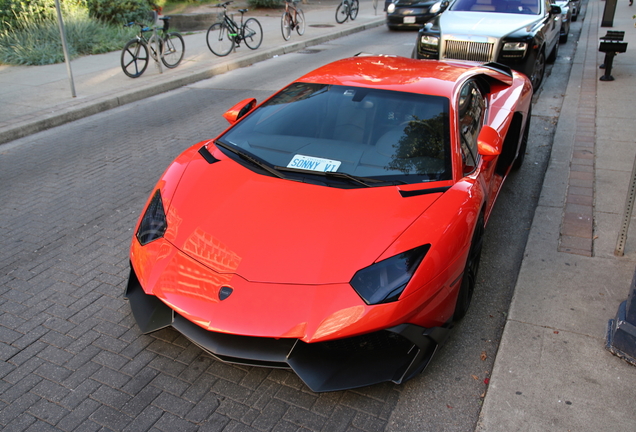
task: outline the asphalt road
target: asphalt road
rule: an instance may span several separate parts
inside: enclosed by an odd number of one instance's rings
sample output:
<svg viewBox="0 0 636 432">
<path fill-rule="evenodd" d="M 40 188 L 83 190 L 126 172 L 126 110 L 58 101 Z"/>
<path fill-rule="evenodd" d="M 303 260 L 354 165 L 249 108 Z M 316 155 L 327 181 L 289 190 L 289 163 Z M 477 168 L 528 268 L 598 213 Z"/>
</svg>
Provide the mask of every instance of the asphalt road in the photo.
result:
<svg viewBox="0 0 636 432">
<path fill-rule="evenodd" d="M 0 359 L 0 426 L 7 429 L 112 430 L 291 431 L 463 431 L 474 430 L 513 290 L 549 155 L 569 65 L 579 26 L 573 25 L 572 34 L 535 102 L 528 152 L 524 166 L 508 179 L 487 228 L 477 291 L 470 311 L 424 373 L 404 385 L 383 384 L 353 391 L 312 394 L 292 372 L 227 365 L 217 362 L 174 331 L 166 329 L 144 337 L 136 327 L 123 294 L 128 273 L 128 248 L 136 219 L 160 174 L 173 158 L 190 145 L 218 134 L 228 125 L 220 114 L 247 96 L 261 100 L 300 75 L 330 61 L 363 51 L 410 56 L 416 33 L 390 32 L 381 27 L 277 58 L 0 146 Z"/>
</svg>

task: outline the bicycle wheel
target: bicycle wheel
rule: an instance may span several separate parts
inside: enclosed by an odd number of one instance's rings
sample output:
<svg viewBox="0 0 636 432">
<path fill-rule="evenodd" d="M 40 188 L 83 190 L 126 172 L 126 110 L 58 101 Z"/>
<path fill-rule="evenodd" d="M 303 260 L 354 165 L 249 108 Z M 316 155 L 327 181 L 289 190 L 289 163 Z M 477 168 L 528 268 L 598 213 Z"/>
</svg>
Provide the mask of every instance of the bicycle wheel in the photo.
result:
<svg viewBox="0 0 636 432">
<path fill-rule="evenodd" d="M 357 17 L 359 9 L 359 1 L 357 0 L 350 0 L 350 3 L 349 16 L 352 21 Z"/>
<path fill-rule="evenodd" d="M 234 47 L 235 43 L 233 38 L 229 36 L 229 31 L 227 27 L 224 23 L 214 23 L 208 30 L 206 38 L 207 44 L 212 53 L 218 56 L 225 56 L 229 54 Z"/>
<path fill-rule="evenodd" d="M 133 39 L 126 43 L 121 55 L 121 66 L 124 73 L 129 77 L 136 78 L 142 75 L 148 64 L 148 49 L 145 43 L 136 39 Z"/>
<path fill-rule="evenodd" d="M 349 14 L 349 6 L 347 2 L 344 1 L 339 4 L 337 8 L 335 17 L 337 23 L 343 23 L 347 18 Z"/>
<path fill-rule="evenodd" d="M 243 27 L 243 39 L 248 47 L 253 50 L 257 49 L 261 45 L 263 37 L 263 33 L 261 25 L 257 19 L 253 18 L 249 18 L 245 23 Z"/>
<path fill-rule="evenodd" d="M 167 34 L 163 44 L 163 54 L 162 61 L 165 66 L 169 68 L 174 68 L 179 65 L 183 58 L 185 50 L 185 45 L 182 36 L 177 32 Z"/>
<path fill-rule="evenodd" d="M 291 17 L 290 15 L 286 10 L 281 17 L 281 30 L 284 40 L 289 40 L 291 35 Z"/>
<path fill-rule="evenodd" d="M 304 12 L 300 9 L 298 7 L 297 12 L 297 17 L 296 15 L 297 23 L 296 30 L 299 35 L 303 35 L 305 31 L 305 21 Z"/>
</svg>

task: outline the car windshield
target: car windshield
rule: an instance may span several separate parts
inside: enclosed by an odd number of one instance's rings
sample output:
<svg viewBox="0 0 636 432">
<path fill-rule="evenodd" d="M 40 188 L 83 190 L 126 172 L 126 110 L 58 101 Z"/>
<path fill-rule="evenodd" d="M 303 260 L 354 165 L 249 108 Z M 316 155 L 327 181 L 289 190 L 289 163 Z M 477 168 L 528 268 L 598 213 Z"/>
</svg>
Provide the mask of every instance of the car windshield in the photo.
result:
<svg viewBox="0 0 636 432">
<path fill-rule="evenodd" d="M 539 14 L 540 9 L 539 0 L 458 0 L 449 8 L 453 11 L 464 11 L 487 12 L 502 13 L 525 14 Z"/>
<path fill-rule="evenodd" d="M 340 181 L 354 177 L 376 180 L 370 185 L 380 185 L 377 180 L 412 183 L 451 179 L 449 132 L 449 101 L 443 97 L 365 88 L 305 83 L 294 83 L 284 89 L 218 139 L 222 144 L 235 146 L 283 172 L 285 177 L 321 175 Z"/>
</svg>

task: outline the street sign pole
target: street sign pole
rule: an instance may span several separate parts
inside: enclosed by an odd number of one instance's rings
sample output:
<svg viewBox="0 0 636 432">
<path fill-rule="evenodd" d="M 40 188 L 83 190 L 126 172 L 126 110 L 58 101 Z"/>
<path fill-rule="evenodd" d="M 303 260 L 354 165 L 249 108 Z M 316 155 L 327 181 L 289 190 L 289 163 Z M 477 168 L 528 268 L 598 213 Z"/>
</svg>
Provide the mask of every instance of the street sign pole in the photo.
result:
<svg viewBox="0 0 636 432">
<path fill-rule="evenodd" d="M 72 97 L 76 97 L 73 77 L 70 62 L 70 56 L 68 50 L 64 26 L 59 0 L 55 0 L 58 21 L 58 25 L 60 30 L 62 44 L 65 60 L 66 65 L 70 83 Z"/>
</svg>

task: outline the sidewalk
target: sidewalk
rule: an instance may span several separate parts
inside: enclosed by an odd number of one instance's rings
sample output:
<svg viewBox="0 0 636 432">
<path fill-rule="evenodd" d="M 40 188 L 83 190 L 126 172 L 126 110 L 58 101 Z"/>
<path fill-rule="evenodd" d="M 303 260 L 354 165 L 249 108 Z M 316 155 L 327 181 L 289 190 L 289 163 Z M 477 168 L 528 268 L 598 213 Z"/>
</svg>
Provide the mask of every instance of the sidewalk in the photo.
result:
<svg viewBox="0 0 636 432">
<path fill-rule="evenodd" d="M 268 17 L 247 12 L 246 17 L 255 16 L 262 25 L 264 35 L 262 45 L 256 50 L 252 51 L 243 44 L 233 53 L 225 57 L 217 57 L 209 51 L 205 41 L 205 31 L 184 36 L 186 50 L 182 63 L 175 69 L 163 68 L 163 73 L 151 62 L 143 75 L 135 79 L 128 78 L 122 71 L 120 64 L 120 52 L 77 58 L 70 63 L 77 97 L 72 99 L 70 83 L 65 64 L 41 66 L 0 66 L 0 144 L 106 110 L 158 94 L 238 68 L 243 67 L 280 55 L 296 51 L 376 26 L 384 25 L 384 14 L 381 10 L 375 15 L 371 0 L 362 0 L 357 20 L 339 24 L 335 22 L 335 2 L 326 2 L 311 6 L 311 10 L 306 11 L 306 33 L 300 37 L 294 32 L 289 41 L 284 41 L 281 34 L 279 12 Z M 241 18 L 237 12 L 235 18 Z"/>
<path fill-rule="evenodd" d="M 614 318 L 620 303 L 627 298 L 636 265 L 636 224 L 632 221 L 624 257 L 617 258 L 614 254 L 636 150 L 636 127 L 630 107 L 633 98 L 636 70 L 636 31 L 632 17 L 636 10 L 625 0 L 618 2 L 613 28 L 599 28 L 605 3 L 599 0 L 589 0 L 585 19 L 555 137 L 551 157 L 515 291 L 478 425 L 477 431 L 636 431 L 636 411 L 634 407 L 634 390 L 636 386 L 636 369 L 604 349 L 608 319 Z M 604 55 L 598 52 L 599 40 L 608 30 L 625 31 L 625 41 L 629 43 L 627 52 L 614 57 L 613 82 L 599 82 Z"/>
</svg>

